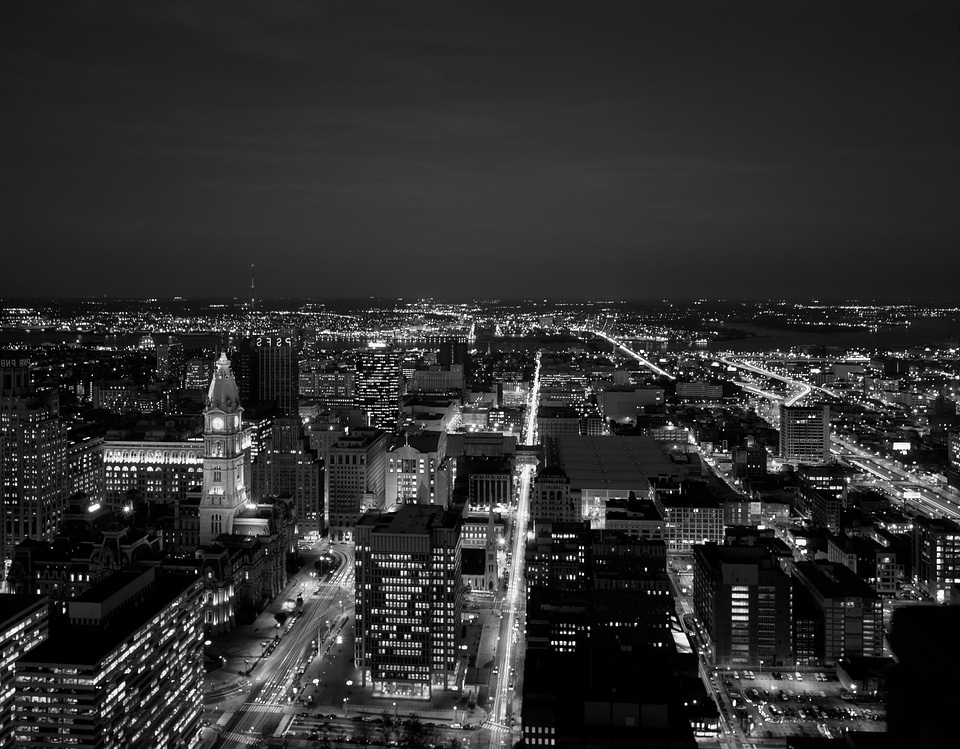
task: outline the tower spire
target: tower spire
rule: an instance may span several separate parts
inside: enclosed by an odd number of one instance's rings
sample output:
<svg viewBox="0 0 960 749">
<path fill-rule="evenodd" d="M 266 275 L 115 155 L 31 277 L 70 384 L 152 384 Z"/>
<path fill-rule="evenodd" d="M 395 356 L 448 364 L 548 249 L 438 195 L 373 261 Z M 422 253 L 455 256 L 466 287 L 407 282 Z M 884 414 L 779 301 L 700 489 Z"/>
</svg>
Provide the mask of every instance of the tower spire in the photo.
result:
<svg viewBox="0 0 960 749">
<path fill-rule="evenodd" d="M 254 276 L 255 264 L 251 262 L 251 287 L 250 310 L 252 313 L 255 309 L 255 278 Z"/>
</svg>

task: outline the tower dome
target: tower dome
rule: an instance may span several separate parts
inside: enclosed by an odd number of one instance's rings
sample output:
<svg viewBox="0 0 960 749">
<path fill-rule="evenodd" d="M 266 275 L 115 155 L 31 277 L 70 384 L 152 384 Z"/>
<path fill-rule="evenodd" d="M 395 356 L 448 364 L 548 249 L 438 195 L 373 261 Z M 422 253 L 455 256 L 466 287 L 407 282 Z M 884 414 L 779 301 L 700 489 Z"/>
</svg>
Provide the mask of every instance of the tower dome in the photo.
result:
<svg viewBox="0 0 960 749">
<path fill-rule="evenodd" d="M 229 413 L 238 411 L 240 406 L 238 387 L 232 371 L 230 362 L 225 353 L 222 353 L 216 364 L 216 369 L 208 392 L 207 409 L 217 409 Z"/>
</svg>

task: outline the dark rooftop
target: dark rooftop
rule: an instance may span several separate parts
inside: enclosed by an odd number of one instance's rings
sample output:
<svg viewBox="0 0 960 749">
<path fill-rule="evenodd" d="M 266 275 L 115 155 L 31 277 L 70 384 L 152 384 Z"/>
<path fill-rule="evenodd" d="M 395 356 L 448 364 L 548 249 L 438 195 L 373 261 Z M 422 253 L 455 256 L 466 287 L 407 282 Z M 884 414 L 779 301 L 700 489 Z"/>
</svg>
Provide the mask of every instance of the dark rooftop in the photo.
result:
<svg viewBox="0 0 960 749">
<path fill-rule="evenodd" d="M 0 594 L 0 627 L 5 626 L 8 621 L 18 618 L 26 611 L 34 607 L 38 602 L 46 600 L 46 596 L 31 594 Z"/>
<path fill-rule="evenodd" d="M 128 637 L 196 583 L 198 579 L 194 574 L 158 574 L 152 588 L 139 604 L 110 619 L 107 626 L 80 625 L 58 620 L 51 621 L 50 638 L 19 659 L 21 663 L 38 665 L 87 666 L 94 666 Z M 98 585 L 87 592 L 96 595 L 95 600 L 103 599 L 104 594 Z"/>
</svg>

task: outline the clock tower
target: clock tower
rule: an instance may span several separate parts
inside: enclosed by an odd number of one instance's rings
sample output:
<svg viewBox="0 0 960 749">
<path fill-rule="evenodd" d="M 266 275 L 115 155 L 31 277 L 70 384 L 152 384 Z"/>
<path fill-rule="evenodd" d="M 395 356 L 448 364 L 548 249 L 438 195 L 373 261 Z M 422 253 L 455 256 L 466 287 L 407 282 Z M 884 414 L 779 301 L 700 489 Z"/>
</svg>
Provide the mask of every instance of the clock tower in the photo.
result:
<svg viewBox="0 0 960 749">
<path fill-rule="evenodd" d="M 250 499 L 246 483 L 248 473 L 241 429 L 242 408 L 239 401 L 238 387 L 226 355 L 221 353 L 209 390 L 204 415 L 203 491 L 199 509 L 199 536 L 201 545 L 208 545 L 223 533 L 232 534 L 235 517 Z"/>
</svg>

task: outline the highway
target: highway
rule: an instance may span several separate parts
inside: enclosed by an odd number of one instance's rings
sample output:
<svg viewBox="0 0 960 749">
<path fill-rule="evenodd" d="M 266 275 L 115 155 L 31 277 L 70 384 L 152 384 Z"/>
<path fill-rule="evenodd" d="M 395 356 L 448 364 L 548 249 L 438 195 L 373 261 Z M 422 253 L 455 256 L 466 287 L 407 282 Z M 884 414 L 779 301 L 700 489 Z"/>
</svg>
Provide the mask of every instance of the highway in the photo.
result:
<svg viewBox="0 0 960 749">
<path fill-rule="evenodd" d="M 831 436 L 832 452 L 840 459 L 876 477 L 880 487 L 897 499 L 914 506 L 922 512 L 935 517 L 944 517 L 955 520 L 960 519 L 960 495 L 952 490 L 925 483 L 896 461 L 878 456 L 848 440 L 840 437 Z"/>
<path fill-rule="evenodd" d="M 628 348 L 615 339 L 600 331 L 579 331 L 590 333 L 605 340 L 612 345 L 617 347 L 621 351 L 639 362 L 655 373 L 674 381 L 676 377 L 658 366 L 634 351 Z"/>
<path fill-rule="evenodd" d="M 490 732 L 490 746 L 511 747 L 514 742 L 512 737 L 514 721 L 514 697 L 521 687 L 524 632 L 525 590 L 523 582 L 526 534 L 529 505 L 529 493 L 534 467 L 525 465 L 522 469 L 520 490 L 513 525 L 512 560 L 508 569 L 509 576 L 507 589 L 502 602 L 503 615 L 500 628 L 500 637 L 495 664 L 498 669 L 495 688 L 489 711 L 489 721 L 483 726 Z M 524 430 L 524 444 L 534 444 L 536 437 L 536 421 L 540 382 L 540 354 L 538 351 L 533 383 L 528 404 L 526 424 Z"/>
<path fill-rule="evenodd" d="M 831 434 L 831 452 L 844 462 L 870 474 L 880 480 L 879 486 L 895 499 L 910 504 L 923 513 L 935 517 L 944 517 L 956 520 L 960 518 L 960 494 L 948 489 L 924 483 L 897 461 L 876 455 L 844 438 Z M 731 366 L 783 382 L 797 391 L 782 402 L 792 405 L 815 390 L 836 398 L 832 391 L 805 383 L 753 365 L 722 356 L 721 361 Z M 781 396 L 751 386 L 746 388 L 752 392 L 777 401 Z"/>
<path fill-rule="evenodd" d="M 785 405 L 793 405 L 814 390 L 835 398 L 840 397 L 834 391 L 790 378 L 752 364 L 727 357 L 720 357 L 720 361 L 730 366 L 780 381 L 803 392 L 796 396 L 792 395 L 787 399 L 791 401 Z"/>
<path fill-rule="evenodd" d="M 342 562 L 328 582 L 322 584 L 320 596 L 314 596 L 316 581 L 306 575 L 306 568 L 289 584 L 282 596 L 290 597 L 303 596 L 302 613 L 295 621 L 289 621 L 283 625 L 284 633 L 271 654 L 258 661 L 249 671 L 250 687 L 246 700 L 227 722 L 213 746 L 222 748 L 253 745 L 265 735 L 271 735 L 290 710 L 289 706 L 301 686 L 301 676 L 313 659 L 321 623 L 339 618 L 343 609 L 341 603 L 347 595 L 351 604 L 354 567 L 352 548 L 342 544 L 330 550 Z M 321 651 L 329 646 L 329 642 L 321 644 Z"/>
</svg>

